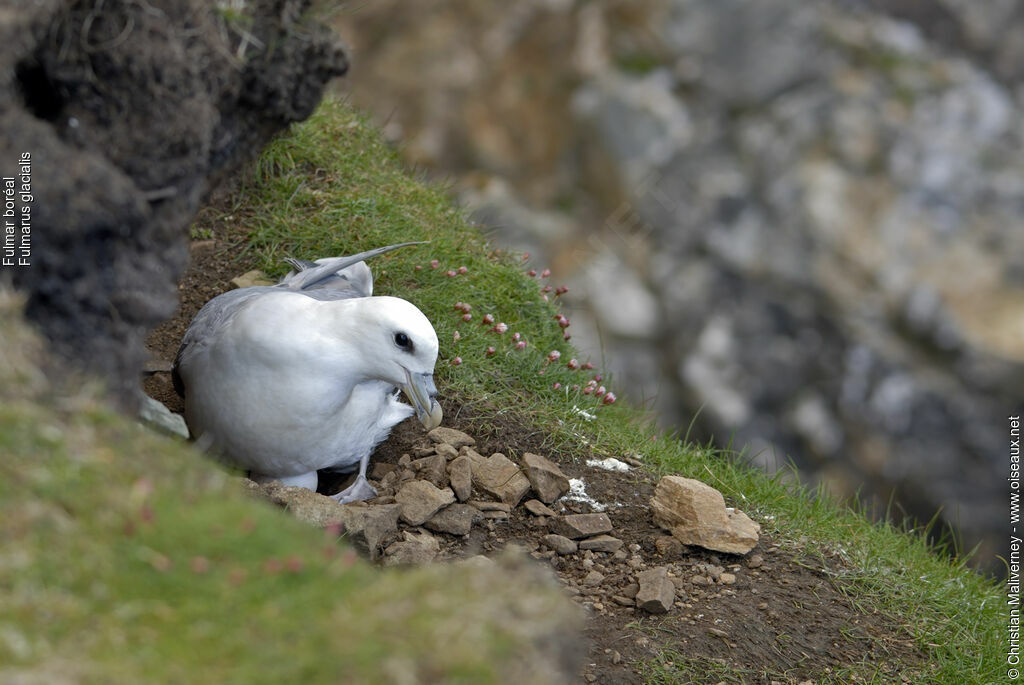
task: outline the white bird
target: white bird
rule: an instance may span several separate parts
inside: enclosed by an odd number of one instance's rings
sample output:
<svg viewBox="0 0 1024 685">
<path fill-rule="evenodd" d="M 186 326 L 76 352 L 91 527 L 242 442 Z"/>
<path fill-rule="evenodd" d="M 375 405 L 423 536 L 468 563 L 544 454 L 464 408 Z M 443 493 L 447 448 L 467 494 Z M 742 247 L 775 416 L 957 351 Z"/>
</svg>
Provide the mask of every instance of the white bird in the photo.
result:
<svg viewBox="0 0 1024 685">
<path fill-rule="evenodd" d="M 357 481 L 334 497 L 343 502 L 363 500 L 377 496 L 365 478 L 370 456 L 376 445 L 386 438 L 393 426 L 415 413 L 427 431 L 441 424 L 442 413 L 432 375 L 438 352 L 438 340 L 431 323 L 417 307 L 400 298 L 372 296 L 372 274 L 363 260 L 411 243 L 404 243 L 349 256 L 308 262 L 288 260 L 296 269 L 275 286 L 259 286 L 230 291 L 214 298 L 199 311 L 185 335 L 171 371 L 176 390 L 185 400 L 185 419 L 194 438 L 230 464 L 249 471 L 252 478 L 317 489 L 317 470 L 358 471 Z M 403 391 L 413 406 L 400 402 L 396 387 Z"/>
</svg>

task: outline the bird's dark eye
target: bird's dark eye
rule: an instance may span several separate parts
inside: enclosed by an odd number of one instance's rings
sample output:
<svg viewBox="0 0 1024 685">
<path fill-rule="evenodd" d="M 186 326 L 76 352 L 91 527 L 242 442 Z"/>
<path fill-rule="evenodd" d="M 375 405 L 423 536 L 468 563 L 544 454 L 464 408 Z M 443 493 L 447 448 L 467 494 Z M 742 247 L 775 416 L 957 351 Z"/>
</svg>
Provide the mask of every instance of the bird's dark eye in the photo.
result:
<svg viewBox="0 0 1024 685">
<path fill-rule="evenodd" d="M 397 332 L 394 336 L 394 340 L 396 344 L 402 349 L 411 350 L 412 346 L 412 343 L 408 336 L 403 332 Z"/>
</svg>

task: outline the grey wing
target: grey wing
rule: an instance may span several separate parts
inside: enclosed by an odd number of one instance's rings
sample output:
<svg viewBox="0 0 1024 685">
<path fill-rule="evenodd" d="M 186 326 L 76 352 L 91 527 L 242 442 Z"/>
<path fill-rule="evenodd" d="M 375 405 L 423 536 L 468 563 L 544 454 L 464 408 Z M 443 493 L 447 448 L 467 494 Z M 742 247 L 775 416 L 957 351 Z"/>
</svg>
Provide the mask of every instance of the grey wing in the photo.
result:
<svg viewBox="0 0 1024 685">
<path fill-rule="evenodd" d="M 229 291 L 217 296 L 205 304 L 194 318 L 184 336 L 172 366 L 172 379 L 175 390 L 181 397 L 185 397 L 186 390 L 180 371 L 183 365 L 187 365 L 208 342 L 214 339 L 235 314 L 249 301 L 265 293 L 274 291 L 275 287 L 265 286 L 258 286 Z"/>
<path fill-rule="evenodd" d="M 422 244 L 427 241 L 414 241 L 378 248 L 346 257 L 326 258 L 317 260 L 315 267 L 301 268 L 309 263 L 295 260 L 288 263 L 300 270 L 285 277 L 276 287 L 305 291 L 320 287 L 321 283 L 339 278 L 341 272 L 346 272 L 352 267 L 367 259 L 401 247 L 417 244 Z M 372 293 L 372 278 L 369 274 L 369 270 L 364 263 L 365 275 L 360 275 L 358 271 L 351 272 L 352 276 L 359 284 L 360 288 L 366 289 L 366 279 L 370 278 L 368 288 Z"/>
<path fill-rule="evenodd" d="M 372 295 L 373 289 L 373 279 L 371 270 L 363 260 L 326 276 L 301 290 L 302 294 L 310 294 L 319 290 L 326 290 L 348 291 L 347 297 L 368 297 Z M 328 264 L 332 259 L 320 259 L 315 262 L 290 258 L 284 260 L 297 269 L 290 272 L 283 277 L 279 285 L 288 286 L 297 280 L 302 272 Z"/>
</svg>

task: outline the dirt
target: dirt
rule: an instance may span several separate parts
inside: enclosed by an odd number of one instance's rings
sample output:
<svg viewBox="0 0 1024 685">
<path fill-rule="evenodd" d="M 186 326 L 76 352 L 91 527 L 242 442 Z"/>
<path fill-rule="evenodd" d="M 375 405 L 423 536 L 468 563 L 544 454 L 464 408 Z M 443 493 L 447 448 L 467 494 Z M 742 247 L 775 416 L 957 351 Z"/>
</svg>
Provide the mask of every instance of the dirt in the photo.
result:
<svg viewBox="0 0 1024 685">
<path fill-rule="evenodd" d="M 489 519 L 475 525 L 469 535 L 458 537 L 437 533 L 444 558 L 493 553 L 514 543 L 555 571 L 575 600 L 586 608 L 589 656 L 581 676 L 581 682 L 615 683 L 645 682 L 645 664 L 661 662 L 669 674 L 673 657 L 700 660 L 705 676 L 690 682 L 801 683 L 818 681 L 854 664 L 867 663 L 887 680 L 898 681 L 900 672 L 925 660 L 906 630 L 883 614 L 867 610 L 849 599 L 836 579 L 845 569 L 841 558 L 814 559 L 764 537 L 750 554 L 739 557 L 676 544 L 654 524 L 648 504 L 656 479 L 638 467 L 621 473 L 586 466 L 586 458 L 623 455 L 557 454 L 546 450 L 543 432 L 508 414 L 493 414 L 449 398 L 444 403 L 445 425 L 467 432 L 477 440 L 474 450 L 485 456 L 498 451 L 514 459 L 530 450 L 557 462 L 568 477 L 584 479 L 589 496 L 606 505 L 615 530 L 611 534 L 625 543 L 618 553 L 579 552 L 561 557 L 538 543 L 549 532 L 547 519 L 530 514 L 521 504 L 505 519 Z M 215 238 L 192 240 L 191 264 L 180 285 L 181 305 L 178 315 L 155 330 L 147 341 L 152 358 L 145 391 L 179 413 L 183 407 L 170 382 L 169 366 L 187 324 L 206 301 L 229 287 L 229 280 L 254 266 L 241 252 L 244 237 L 234 223 L 214 224 L 218 212 L 212 211 L 200 218 L 200 225 L 214 229 Z M 667 614 L 651 615 L 631 605 L 637 571 L 665 565 L 676 584 L 675 604 Z M 396 463 L 430 443 L 417 423 L 407 420 L 377 450 L 371 463 Z M 589 513 L 589 503 L 559 501 L 550 506 L 559 513 Z M 321 491 L 335 492 L 344 485 L 342 477 L 322 478 Z M 605 576 L 598 585 L 588 586 L 583 579 L 594 570 Z"/>
</svg>

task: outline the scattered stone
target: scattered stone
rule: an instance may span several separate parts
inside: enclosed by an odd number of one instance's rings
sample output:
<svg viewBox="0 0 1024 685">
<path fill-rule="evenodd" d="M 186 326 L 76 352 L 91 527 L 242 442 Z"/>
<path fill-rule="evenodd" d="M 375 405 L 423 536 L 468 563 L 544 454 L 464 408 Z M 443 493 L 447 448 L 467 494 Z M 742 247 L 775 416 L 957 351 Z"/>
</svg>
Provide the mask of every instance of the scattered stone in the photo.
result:
<svg viewBox="0 0 1024 685">
<path fill-rule="evenodd" d="M 383 481 L 388 474 L 397 470 L 397 465 L 385 462 L 375 462 L 370 470 L 369 479 L 377 481 Z"/>
<path fill-rule="evenodd" d="M 478 461 L 472 464 L 472 476 L 473 484 L 482 491 L 512 506 L 516 506 L 530 488 L 530 482 L 525 475 L 521 472 L 516 464 L 499 452 L 486 459 Z"/>
<path fill-rule="evenodd" d="M 655 541 L 655 548 L 660 555 L 670 560 L 676 559 L 682 557 L 683 547 L 682 542 L 671 536 L 659 536 Z"/>
<path fill-rule="evenodd" d="M 547 516 L 552 517 L 557 516 L 557 513 L 538 500 L 534 499 L 530 499 L 524 503 L 524 507 L 532 514 L 536 516 Z"/>
<path fill-rule="evenodd" d="M 755 569 L 759 568 L 763 565 L 764 559 L 761 554 L 754 554 L 747 560 L 747 564 L 748 568 Z"/>
<path fill-rule="evenodd" d="M 566 555 L 575 553 L 578 549 L 577 543 L 564 536 L 555 534 L 550 534 L 542 537 L 541 542 L 546 546 L 553 550 L 560 555 Z"/>
<path fill-rule="evenodd" d="M 471 496 L 472 484 L 472 472 L 470 458 L 461 456 L 453 460 L 448 466 L 449 478 L 450 486 L 459 501 L 464 502 Z"/>
<path fill-rule="evenodd" d="M 559 534 L 571 539 L 579 539 L 610 532 L 614 529 L 609 518 L 606 513 L 593 513 L 589 514 L 577 514 L 553 517 L 550 526 L 551 532 Z"/>
<path fill-rule="evenodd" d="M 190 434 L 183 417 L 170 411 L 164 404 L 143 394 L 143 400 L 139 409 L 139 418 L 148 425 L 164 433 L 188 440 Z"/>
<path fill-rule="evenodd" d="M 608 553 L 613 553 L 619 550 L 624 544 L 622 540 L 608 535 L 599 535 L 594 537 L 581 540 L 579 543 L 579 549 Z"/>
<path fill-rule="evenodd" d="M 343 506 L 335 500 L 305 488 L 283 485 L 276 480 L 265 483 L 256 483 L 248 479 L 243 479 L 242 483 L 251 492 L 267 499 L 273 503 L 283 507 L 294 517 L 319 527 L 323 527 L 342 520 Z"/>
<path fill-rule="evenodd" d="M 727 631 L 712 627 L 708 627 L 708 632 L 713 635 L 724 638 L 727 638 L 729 635 Z"/>
<path fill-rule="evenodd" d="M 437 556 L 440 550 L 439 544 L 436 538 L 426 531 L 416 534 L 409 531 L 404 531 L 404 540 L 393 543 L 386 548 L 384 562 L 385 566 L 406 565 L 420 565 L 432 562 Z"/>
<path fill-rule="evenodd" d="M 420 458 L 429 456 L 436 453 L 436 448 L 433 444 L 429 446 L 418 446 L 412 448 L 412 456 L 416 458 Z"/>
<path fill-rule="evenodd" d="M 489 510 L 481 512 L 483 518 L 491 520 L 506 520 L 510 518 L 510 513 L 506 511 L 498 510 Z"/>
<path fill-rule="evenodd" d="M 345 540 L 368 556 L 372 560 L 376 560 L 384 543 L 396 535 L 398 531 L 398 521 L 402 506 L 398 504 L 368 505 L 364 503 L 340 504 L 341 514 L 340 519 L 344 528 Z"/>
<path fill-rule="evenodd" d="M 710 585 L 712 581 L 708 577 L 701 575 L 696 575 L 692 577 L 690 582 L 695 585 L 704 586 Z"/>
<path fill-rule="evenodd" d="M 507 513 L 511 511 L 510 505 L 502 502 L 496 502 L 480 500 L 471 500 L 466 503 L 481 511 L 501 511 Z"/>
<path fill-rule="evenodd" d="M 431 530 L 460 536 L 469 534 L 473 523 L 480 516 L 480 512 L 471 506 L 457 503 L 448 506 L 438 512 L 426 522 L 425 526 Z"/>
<path fill-rule="evenodd" d="M 436 454 L 442 457 L 447 461 L 453 460 L 458 457 L 459 453 L 456 448 L 446 443 L 441 443 L 436 446 L 435 450 Z"/>
<path fill-rule="evenodd" d="M 636 597 L 636 605 L 647 612 L 659 614 L 668 612 L 673 605 L 675 594 L 675 588 L 668 576 L 666 567 L 660 566 L 638 574 L 637 579 L 639 587 Z"/>
<path fill-rule="evenodd" d="M 611 600 L 622 606 L 635 606 L 635 600 L 621 595 L 613 595 Z"/>
<path fill-rule="evenodd" d="M 592 569 L 581 581 L 584 586 L 593 587 L 601 584 L 605 578 L 604 574 Z"/>
<path fill-rule="evenodd" d="M 462 431 L 447 427 L 437 427 L 430 431 L 427 435 L 433 442 L 447 444 L 456 449 L 466 446 L 476 445 L 475 439 Z"/>
<path fill-rule="evenodd" d="M 623 455 L 622 460 L 631 466 L 636 467 L 643 467 L 643 462 L 639 459 L 635 458 L 634 456 L 628 455 Z"/>
<path fill-rule="evenodd" d="M 411 458 L 409 454 L 402 454 L 398 461 L 398 465 L 401 467 L 406 468 L 410 467 L 411 463 Z"/>
<path fill-rule="evenodd" d="M 568 478 L 555 463 L 542 456 L 527 452 L 523 456 L 523 461 L 527 478 L 534 491 L 542 502 L 549 504 L 569 491 L 570 487 Z"/>
<path fill-rule="evenodd" d="M 427 481 L 413 480 L 404 484 L 395 496 L 396 500 L 401 507 L 401 519 L 410 525 L 417 526 L 424 523 L 443 507 L 455 502 L 455 497 L 451 490 L 447 488 L 441 490 Z"/>
<path fill-rule="evenodd" d="M 726 585 L 730 585 L 735 584 L 736 580 L 736 576 L 731 573 L 722 573 L 718 579 L 719 583 Z"/>
<path fill-rule="evenodd" d="M 724 572 L 724 568 L 720 566 L 712 565 L 705 564 L 704 567 L 708 575 L 712 580 L 717 581 Z"/>
<path fill-rule="evenodd" d="M 276 281 L 272 280 L 262 270 L 252 270 L 231 279 L 230 283 L 235 288 L 244 288 L 256 286 L 272 286 L 276 284 Z"/>
<path fill-rule="evenodd" d="M 444 456 L 436 453 L 435 455 L 421 458 L 411 462 L 411 467 L 416 474 L 422 479 L 429 481 L 438 488 L 444 488 L 448 486 L 447 469 L 447 462 Z"/>
<path fill-rule="evenodd" d="M 639 590 L 639 585 L 636 583 L 630 583 L 630 584 L 623 586 L 620 590 L 621 595 L 632 599 L 635 598 Z"/>
<path fill-rule="evenodd" d="M 681 543 L 733 554 L 746 554 L 758 543 L 760 526 L 739 510 L 727 510 L 721 493 L 703 482 L 678 476 L 664 476 L 657 485 L 651 502 L 655 523 L 669 530 Z"/>
</svg>

